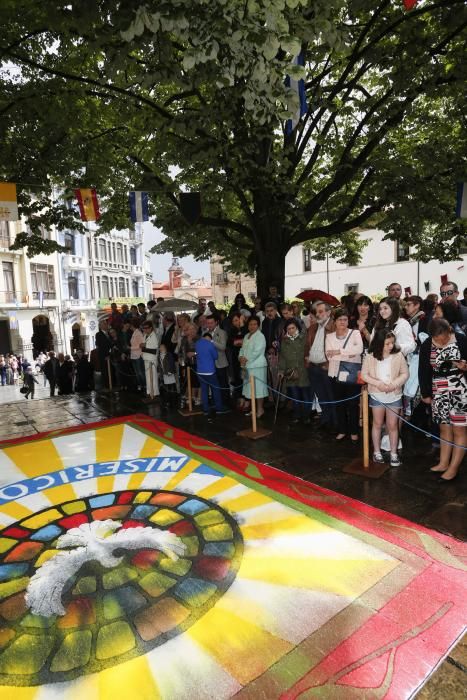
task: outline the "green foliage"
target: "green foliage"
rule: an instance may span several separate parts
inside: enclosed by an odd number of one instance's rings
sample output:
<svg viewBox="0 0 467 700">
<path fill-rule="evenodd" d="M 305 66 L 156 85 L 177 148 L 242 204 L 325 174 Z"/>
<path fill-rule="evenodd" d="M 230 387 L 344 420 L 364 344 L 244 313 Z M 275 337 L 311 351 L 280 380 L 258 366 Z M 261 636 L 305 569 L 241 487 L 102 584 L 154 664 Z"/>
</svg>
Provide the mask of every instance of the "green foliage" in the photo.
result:
<svg viewBox="0 0 467 700">
<path fill-rule="evenodd" d="M 0 4 L 1 50 L 4 62 L 0 103 L 0 177 L 19 183 L 21 212 L 29 216 L 31 184 L 45 187 L 97 187 L 103 212 L 99 231 L 129 227 L 127 195 L 129 188 L 150 191 L 152 220 L 167 237 L 155 250 L 202 259 L 217 253 L 239 271 L 256 269 L 260 293 L 270 280 L 283 278 L 285 253 L 294 245 L 308 241 L 316 256 L 328 249 L 341 260 L 356 261 L 361 250 L 352 230 L 377 223 L 390 236 L 417 247 L 419 259 L 455 257 L 467 232 L 466 221 L 455 221 L 455 182 L 465 179 L 467 144 L 464 102 L 466 91 L 465 33 L 467 10 L 464 0 L 428 0 L 406 13 L 401 2 L 380 0 L 157 0 L 96 1 L 70 4 L 61 0 L 5 0 Z M 285 134 L 285 119 L 296 111 L 296 100 L 284 82 L 300 45 L 305 51 L 308 112 L 292 135 Z M 180 191 L 201 191 L 202 217 L 190 227 L 179 212 Z M 34 225 L 54 221 L 61 229 L 78 223 L 66 209 L 46 204 L 34 214 Z M 36 252 L 48 243 L 36 236 L 19 239 Z"/>
<path fill-rule="evenodd" d="M 357 231 L 344 232 L 339 238 L 318 238 L 304 242 L 303 247 L 312 250 L 312 259 L 319 260 L 324 260 L 328 257 L 335 260 L 339 263 L 355 266 L 359 264 L 363 250 L 368 245 L 369 241 L 361 239 Z"/>
</svg>

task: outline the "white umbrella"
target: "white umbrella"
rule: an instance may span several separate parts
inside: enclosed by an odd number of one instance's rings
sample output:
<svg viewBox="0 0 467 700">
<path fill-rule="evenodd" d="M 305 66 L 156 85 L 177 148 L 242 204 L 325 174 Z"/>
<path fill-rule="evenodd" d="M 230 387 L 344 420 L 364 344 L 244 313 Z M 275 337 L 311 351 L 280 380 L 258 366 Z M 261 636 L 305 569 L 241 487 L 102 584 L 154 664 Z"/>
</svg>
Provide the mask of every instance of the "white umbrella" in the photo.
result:
<svg viewBox="0 0 467 700">
<path fill-rule="evenodd" d="M 163 312 L 171 311 L 176 313 L 181 312 L 192 310 L 196 310 L 198 308 L 198 304 L 193 301 L 175 298 L 172 298 L 158 303 L 153 307 L 152 311 L 156 311 Z"/>
</svg>

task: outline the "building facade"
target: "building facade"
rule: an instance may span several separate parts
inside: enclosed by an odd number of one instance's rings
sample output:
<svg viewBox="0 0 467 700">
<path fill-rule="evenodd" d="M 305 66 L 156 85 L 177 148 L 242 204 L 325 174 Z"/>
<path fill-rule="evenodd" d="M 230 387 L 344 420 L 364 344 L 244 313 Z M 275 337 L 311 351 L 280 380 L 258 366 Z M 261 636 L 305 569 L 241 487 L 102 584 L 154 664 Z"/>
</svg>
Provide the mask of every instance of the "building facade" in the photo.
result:
<svg viewBox="0 0 467 700">
<path fill-rule="evenodd" d="M 410 294 L 418 294 L 423 297 L 430 292 L 439 293 L 441 275 L 447 275 L 449 280 L 456 282 L 461 290 L 467 286 L 467 247 L 462 250 L 461 259 L 443 264 L 435 260 L 424 263 L 412 259 L 410 248 L 395 241 L 383 240 L 384 232 L 375 229 L 362 231 L 359 236 L 369 243 L 363 250 L 361 262 L 355 266 L 343 265 L 330 258 L 322 261 L 313 260 L 309 251 L 301 246 L 296 246 L 290 250 L 286 258 L 285 275 L 285 298 L 292 298 L 305 289 L 321 289 L 339 297 L 355 290 L 372 296 L 386 294 L 386 290 L 391 282 L 399 282 L 403 289 L 410 289 Z"/>
<path fill-rule="evenodd" d="M 134 231 L 117 231 L 97 236 L 95 226 L 88 224 L 87 231 L 83 233 L 67 231 L 59 234 L 59 242 L 68 248 L 69 252 L 61 255 L 60 276 L 61 276 L 62 314 L 64 333 L 69 348 L 80 347 L 88 351 L 94 347 L 94 336 L 98 328 L 98 321 L 109 309 L 112 302 L 131 305 L 151 298 L 151 289 L 152 279 L 149 262 L 150 256 L 144 252 L 143 226 L 137 224 Z"/>
<path fill-rule="evenodd" d="M 213 298 L 211 285 L 203 278 L 192 278 L 190 274 L 186 273 L 180 264 L 178 258 L 174 257 L 168 271 L 169 278 L 168 282 L 160 282 L 154 281 L 152 284 L 152 293 L 153 299 L 170 299 L 174 298 L 197 303 L 199 299 L 203 298 L 210 302 Z"/>
<path fill-rule="evenodd" d="M 229 272 L 223 264 L 218 256 L 213 256 L 210 261 L 211 280 L 213 299 L 216 305 L 231 304 L 238 293 L 242 293 L 247 301 L 252 301 L 256 296 L 256 282 L 254 278 L 249 275 Z"/>
<path fill-rule="evenodd" d="M 12 251 L 8 249 L 14 242 L 16 235 L 22 228 L 21 222 L 0 221 L 0 263 L 2 275 L 0 285 L 0 353 L 12 352 L 24 355 L 31 359 L 33 355 L 41 350 L 55 349 L 60 351 L 63 347 L 63 328 L 61 322 L 61 295 L 59 271 L 60 267 L 58 254 L 38 255 L 33 258 L 28 258 L 24 250 Z M 46 238 L 52 238 L 55 234 L 44 230 L 42 235 Z"/>
<path fill-rule="evenodd" d="M 26 355 L 31 360 L 39 351 L 53 349 L 67 353 L 79 347 L 89 352 L 94 346 L 94 336 L 98 329 L 98 320 L 110 307 L 111 302 L 131 304 L 149 300 L 152 294 L 152 276 L 150 272 L 150 256 L 144 250 L 143 230 L 141 226 L 134 231 L 121 231 L 96 237 L 96 229 L 89 224 L 87 232 L 67 231 L 59 233 L 44 231 L 43 235 L 67 247 L 68 252 L 36 256 L 30 260 L 24 250 L 12 251 L 8 249 L 23 226 L 20 222 L 0 221 L 0 259 L 2 277 L 0 287 L 0 353 L 13 352 Z"/>
<path fill-rule="evenodd" d="M 373 296 L 386 294 L 386 289 L 391 282 L 399 282 L 404 289 L 410 289 L 410 293 L 424 296 L 430 292 L 439 292 L 441 275 L 447 275 L 448 279 L 457 283 L 461 292 L 467 285 L 467 246 L 463 249 L 459 260 L 443 263 L 434 260 L 424 263 L 414 261 L 409 247 L 390 240 L 384 240 L 384 232 L 373 229 L 360 232 L 360 237 L 367 241 L 360 263 L 356 266 L 342 265 L 331 258 L 321 261 L 312 259 L 311 252 L 301 245 L 293 247 L 286 256 L 285 267 L 285 298 L 291 299 L 305 289 L 321 289 L 339 297 L 355 290 Z M 234 275 L 226 271 L 217 258 L 213 257 L 211 261 L 211 275 L 214 300 L 218 303 L 226 303 L 233 300 L 236 293 L 241 292 L 248 298 L 253 298 L 256 292 L 256 284 L 254 278 L 243 275 Z"/>
</svg>

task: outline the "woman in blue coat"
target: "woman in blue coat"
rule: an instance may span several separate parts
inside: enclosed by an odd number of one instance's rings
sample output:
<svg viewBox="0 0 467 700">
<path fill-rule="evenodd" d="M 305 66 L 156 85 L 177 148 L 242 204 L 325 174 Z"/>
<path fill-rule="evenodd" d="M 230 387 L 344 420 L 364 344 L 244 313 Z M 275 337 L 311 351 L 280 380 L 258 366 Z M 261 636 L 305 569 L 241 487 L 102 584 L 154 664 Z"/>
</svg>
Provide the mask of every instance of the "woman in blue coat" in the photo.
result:
<svg viewBox="0 0 467 700">
<path fill-rule="evenodd" d="M 250 376 L 255 377 L 255 393 L 257 401 L 257 418 L 261 417 L 264 413 L 264 398 L 268 396 L 267 379 L 267 363 L 265 355 L 266 343 L 264 335 L 261 333 L 259 319 L 253 316 L 248 319 L 248 332 L 244 339 L 242 347 L 239 354 L 240 365 L 247 373 L 243 390 L 243 394 L 247 399 L 251 399 Z"/>
</svg>

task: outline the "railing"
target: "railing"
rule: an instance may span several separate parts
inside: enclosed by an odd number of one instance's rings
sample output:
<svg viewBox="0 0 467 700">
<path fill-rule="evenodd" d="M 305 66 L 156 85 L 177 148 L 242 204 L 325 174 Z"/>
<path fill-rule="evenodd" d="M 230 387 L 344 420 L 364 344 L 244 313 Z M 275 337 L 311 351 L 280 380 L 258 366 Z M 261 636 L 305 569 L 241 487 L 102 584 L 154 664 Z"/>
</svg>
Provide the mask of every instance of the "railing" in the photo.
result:
<svg viewBox="0 0 467 700">
<path fill-rule="evenodd" d="M 44 300 L 56 299 L 57 295 L 55 291 L 47 291 L 41 292 L 37 291 L 33 291 L 32 293 L 32 297 L 35 301 L 40 299 L 40 295 L 42 294 Z"/>
<path fill-rule="evenodd" d="M 21 291 L 16 291 L 7 290 L 5 291 L 0 291 L 0 303 L 7 304 L 25 303 L 25 294 Z"/>
</svg>

